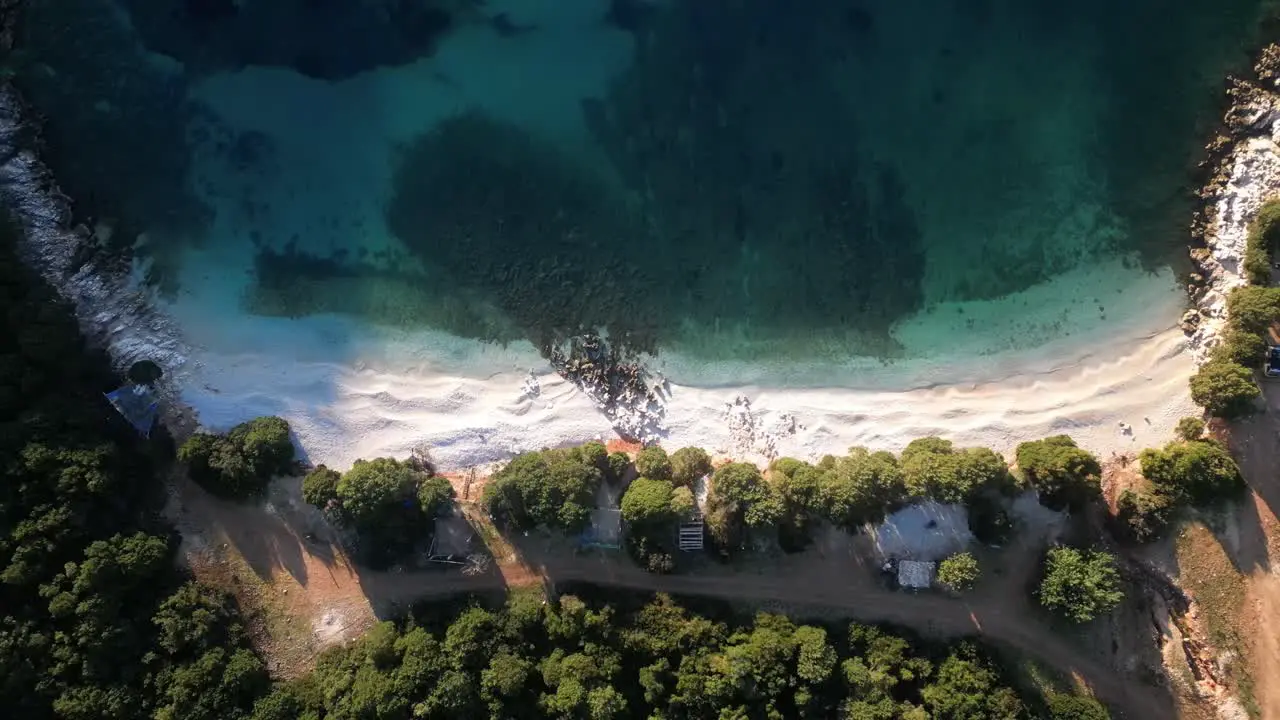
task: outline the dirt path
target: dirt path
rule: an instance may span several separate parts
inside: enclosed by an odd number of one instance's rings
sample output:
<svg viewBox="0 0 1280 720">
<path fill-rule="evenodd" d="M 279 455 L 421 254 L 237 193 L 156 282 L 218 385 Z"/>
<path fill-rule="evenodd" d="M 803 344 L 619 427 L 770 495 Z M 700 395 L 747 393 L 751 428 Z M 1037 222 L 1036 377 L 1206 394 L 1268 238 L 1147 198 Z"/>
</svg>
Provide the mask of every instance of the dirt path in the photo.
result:
<svg viewBox="0 0 1280 720">
<path fill-rule="evenodd" d="M 935 637 L 976 635 L 1036 659 L 1082 681 L 1115 710 L 1115 717 L 1139 720 L 1176 717 L 1177 711 L 1168 692 L 1143 683 L 1086 655 L 1035 617 L 1021 590 L 1022 571 L 1011 572 L 969 600 L 957 600 L 933 594 L 909 594 L 888 590 L 869 581 L 864 569 L 834 564 L 831 557 L 792 556 L 772 573 L 751 574 L 729 568 L 702 570 L 696 575 L 653 575 L 625 563 L 597 555 L 577 555 L 534 542 L 523 542 L 521 549 L 523 563 L 534 569 L 528 581 L 555 585 L 582 583 L 655 592 L 782 605 L 790 608 L 838 610 L 842 617 L 902 625 Z M 418 599 L 509 587 L 500 576 L 466 577 L 455 574 L 404 574 L 366 573 L 361 576 L 365 587 L 378 601 Z"/>
</svg>

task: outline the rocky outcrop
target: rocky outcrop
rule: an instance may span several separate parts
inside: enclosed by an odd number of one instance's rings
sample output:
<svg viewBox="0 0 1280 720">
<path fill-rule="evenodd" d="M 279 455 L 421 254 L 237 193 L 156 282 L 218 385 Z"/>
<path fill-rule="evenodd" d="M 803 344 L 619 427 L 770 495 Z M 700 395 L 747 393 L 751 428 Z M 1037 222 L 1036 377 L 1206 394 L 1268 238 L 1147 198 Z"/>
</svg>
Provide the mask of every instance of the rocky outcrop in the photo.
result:
<svg viewBox="0 0 1280 720">
<path fill-rule="evenodd" d="M 1232 290 L 1247 283 L 1242 266 L 1249 225 L 1264 201 L 1280 192 L 1280 46 L 1270 45 L 1261 52 L 1252 77 L 1229 79 L 1231 104 L 1224 116 L 1220 133 L 1206 146 L 1208 179 L 1199 194 L 1203 204 L 1193 221 L 1192 233 L 1204 246 L 1192 248 L 1191 256 L 1198 268 L 1191 290 L 1197 305 L 1199 321 L 1182 323 L 1198 361 L 1203 361 L 1211 348 L 1215 346 L 1226 319 L 1226 297 Z"/>
</svg>

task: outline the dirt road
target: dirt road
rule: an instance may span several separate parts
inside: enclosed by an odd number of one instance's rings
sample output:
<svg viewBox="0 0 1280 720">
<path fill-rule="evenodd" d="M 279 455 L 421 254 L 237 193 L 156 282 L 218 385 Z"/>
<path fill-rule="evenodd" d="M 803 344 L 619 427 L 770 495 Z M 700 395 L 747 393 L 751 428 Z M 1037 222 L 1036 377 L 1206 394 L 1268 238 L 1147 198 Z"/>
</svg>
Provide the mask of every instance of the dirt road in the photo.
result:
<svg viewBox="0 0 1280 720">
<path fill-rule="evenodd" d="M 861 568 L 846 568 L 843 572 L 828 562 L 794 562 L 794 567 L 765 575 L 746 574 L 728 569 L 710 574 L 657 576 L 629 566 L 590 555 L 573 556 L 558 552 L 544 553 L 525 547 L 524 562 L 538 569 L 544 582 L 555 584 L 584 583 L 645 591 L 709 597 L 736 602 L 778 603 L 792 608 L 838 610 L 842 616 L 872 622 L 885 622 L 909 627 L 936 637 L 978 635 L 988 642 L 1009 647 L 1083 681 L 1097 696 L 1113 708 L 1115 717 L 1141 720 L 1178 716 L 1170 692 L 1144 683 L 1085 655 L 1034 617 L 1021 589 L 1012 594 L 1010 586 L 1021 579 L 1007 575 L 1002 582 L 966 601 L 930 594 L 912 594 L 888 590 L 867 582 Z M 370 598 L 408 600 L 501 588 L 503 584 L 496 572 L 469 578 L 458 574 L 380 573 L 361 576 Z"/>
</svg>

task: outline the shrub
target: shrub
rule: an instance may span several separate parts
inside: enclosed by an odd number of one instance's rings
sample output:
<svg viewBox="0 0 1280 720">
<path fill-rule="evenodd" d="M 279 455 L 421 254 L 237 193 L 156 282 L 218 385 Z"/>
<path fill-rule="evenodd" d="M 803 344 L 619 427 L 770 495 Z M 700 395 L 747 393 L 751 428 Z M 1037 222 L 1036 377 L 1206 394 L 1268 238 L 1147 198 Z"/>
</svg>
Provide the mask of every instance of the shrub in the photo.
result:
<svg viewBox="0 0 1280 720">
<path fill-rule="evenodd" d="M 294 456 L 295 450 L 290 437 L 290 427 L 284 419 L 274 416 L 256 418 L 233 427 L 226 436 L 253 465 L 255 472 L 260 475 L 269 476 L 289 472 Z"/>
<path fill-rule="evenodd" d="M 673 506 L 673 486 L 669 481 L 652 479 L 641 477 L 630 484 L 620 503 L 621 518 L 636 532 L 646 534 L 660 527 L 669 525 L 674 521 Z"/>
<path fill-rule="evenodd" d="M 1185 417 L 1178 421 L 1176 428 L 1176 434 L 1181 440 L 1189 442 L 1199 440 L 1203 437 L 1206 427 L 1206 423 L 1201 418 L 1195 417 Z"/>
<path fill-rule="evenodd" d="M 642 477 L 658 480 L 670 480 L 672 476 L 672 464 L 665 450 L 661 446 L 654 445 L 642 449 L 637 455 L 635 462 L 637 472 Z"/>
<path fill-rule="evenodd" d="M 1071 438 L 1065 435 L 1057 435 L 1037 441 L 1025 442 L 1019 445 L 1016 452 L 1018 466 L 1028 482 L 1039 493 L 1040 503 L 1052 509 L 1078 511 L 1101 494 L 1101 466 L 1093 455 L 1079 448 Z"/>
<path fill-rule="evenodd" d="M 677 486 L 692 487 L 701 478 L 711 473 L 713 469 L 709 455 L 702 448 L 692 447 L 686 447 L 678 450 L 670 456 L 672 471 L 672 481 Z"/>
<path fill-rule="evenodd" d="M 1064 694 L 1054 694 L 1048 700 L 1048 720 L 1110 720 L 1111 716 L 1106 708 L 1095 698 L 1084 696 Z"/>
<path fill-rule="evenodd" d="M 936 578 L 939 583 L 956 592 L 963 592 L 971 589 L 981 574 L 977 560 L 969 552 L 961 552 L 952 555 L 942 560 L 938 567 Z"/>
<path fill-rule="evenodd" d="M 302 484 L 302 492 L 303 498 L 307 503 L 320 508 L 326 507 L 330 501 L 337 499 L 337 487 L 342 474 L 321 464 L 304 477 Z"/>
<path fill-rule="evenodd" d="M 1143 543 L 1157 539 L 1166 530 L 1171 518 L 1175 504 L 1168 496 L 1160 492 L 1137 492 L 1125 489 L 1117 500 L 1116 533 L 1122 538 L 1130 542 Z"/>
<path fill-rule="evenodd" d="M 1139 456 L 1143 475 L 1172 499 L 1202 506 L 1236 495 L 1244 489 L 1245 483 L 1237 464 L 1227 451 L 1215 441 L 1198 440 L 1190 442 L 1174 442 L 1161 449 L 1146 449 Z"/>
<path fill-rule="evenodd" d="M 1249 282 L 1254 285 L 1267 286 L 1271 277 L 1270 268 L 1272 256 L 1280 239 L 1280 198 L 1272 198 L 1263 203 L 1249 226 L 1246 242 L 1246 249 L 1244 267 Z"/>
<path fill-rule="evenodd" d="M 1262 394 L 1254 381 L 1251 371 L 1235 363 L 1220 359 L 1212 359 L 1200 367 L 1190 381 L 1191 396 L 1194 402 L 1203 407 L 1213 416 L 1231 419 L 1253 413 L 1255 401 Z"/>
<path fill-rule="evenodd" d="M 1113 555 L 1099 551 L 1082 551 L 1068 547 L 1057 547 L 1048 551 L 1045 559 L 1043 577 L 1037 593 L 1041 604 L 1048 609 L 1078 623 L 1087 622 L 1117 606 L 1124 596 L 1119 587 L 1120 578 Z"/>
</svg>

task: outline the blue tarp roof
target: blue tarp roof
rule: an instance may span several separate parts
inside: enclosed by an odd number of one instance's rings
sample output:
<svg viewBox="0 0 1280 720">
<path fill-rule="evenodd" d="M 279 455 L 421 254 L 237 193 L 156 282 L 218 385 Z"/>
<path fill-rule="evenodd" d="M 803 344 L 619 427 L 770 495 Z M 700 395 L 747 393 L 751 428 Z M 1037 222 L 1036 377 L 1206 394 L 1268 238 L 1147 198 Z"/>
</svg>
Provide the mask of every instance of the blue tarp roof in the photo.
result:
<svg viewBox="0 0 1280 720">
<path fill-rule="evenodd" d="M 127 385 L 104 395 L 115 409 L 144 437 L 148 437 L 158 413 L 158 400 L 149 388 L 139 385 Z"/>
</svg>

